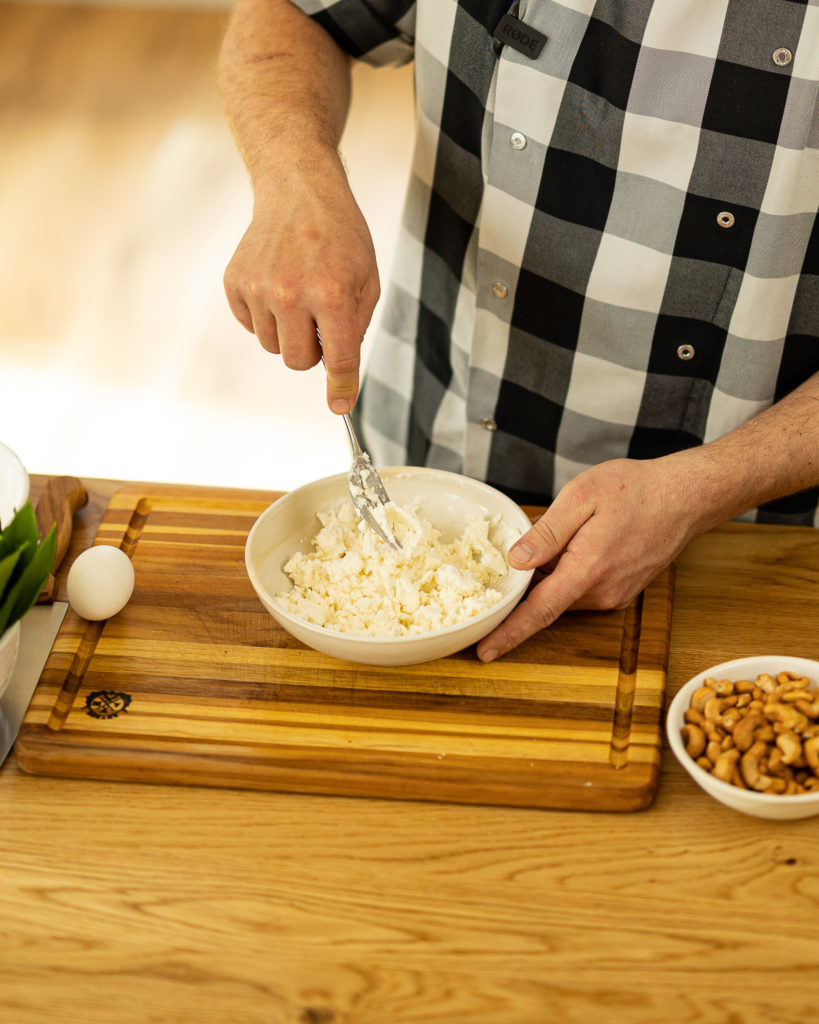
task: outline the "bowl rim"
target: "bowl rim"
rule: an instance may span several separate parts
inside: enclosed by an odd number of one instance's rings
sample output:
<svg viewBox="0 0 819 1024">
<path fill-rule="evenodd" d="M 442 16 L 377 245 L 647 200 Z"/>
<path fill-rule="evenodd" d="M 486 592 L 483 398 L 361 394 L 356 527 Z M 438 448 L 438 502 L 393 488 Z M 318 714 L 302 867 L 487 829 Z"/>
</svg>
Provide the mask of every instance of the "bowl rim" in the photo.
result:
<svg viewBox="0 0 819 1024">
<path fill-rule="evenodd" d="M 0 493 L 0 530 L 9 524 L 15 513 L 30 499 L 30 479 L 22 458 L 11 448 L 0 440 L 0 480 L 11 484 L 11 490 Z M 8 517 L 8 522 L 2 521 Z"/>
<path fill-rule="evenodd" d="M 681 709 L 689 693 L 706 678 L 721 672 L 730 672 L 764 659 L 783 660 L 814 665 L 816 670 L 817 688 L 819 688 L 819 660 L 790 655 L 760 654 L 730 660 L 710 667 L 690 678 L 681 686 L 670 703 L 666 716 L 666 732 L 670 747 L 684 769 L 697 781 L 705 781 L 719 793 L 730 795 L 735 799 L 757 801 L 762 805 L 778 806 L 819 800 L 819 790 L 801 794 L 769 794 L 740 788 L 715 777 L 695 762 L 685 750 L 677 723 L 685 712 Z"/>
<path fill-rule="evenodd" d="M 275 595 L 270 594 L 269 589 L 261 584 L 258 572 L 251 564 L 249 554 L 252 538 L 262 522 L 272 511 L 278 503 L 317 485 L 342 482 L 346 490 L 347 472 L 316 479 L 287 492 L 269 505 L 257 518 L 248 535 L 245 546 L 245 567 L 256 592 L 261 589 L 279 612 L 297 624 L 300 629 L 309 631 L 320 637 L 344 640 L 369 647 L 381 645 L 399 643 L 404 647 L 426 643 L 432 640 L 442 639 L 473 624 L 479 616 L 423 633 L 381 637 L 364 634 L 347 633 L 322 626 L 295 615 L 280 604 Z M 464 481 L 508 502 L 512 508 L 517 510 L 531 527 L 531 521 L 521 505 L 492 485 L 474 478 L 450 471 L 428 467 L 406 466 L 388 466 L 379 468 L 379 472 L 384 478 L 404 476 L 420 475 Z M 488 615 L 516 595 L 515 607 L 522 598 L 534 574 L 534 569 L 523 570 L 508 566 L 509 572 L 519 577 L 519 584 L 484 611 Z M 332 502 L 344 500 L 342 496 Z"/>
</svg>

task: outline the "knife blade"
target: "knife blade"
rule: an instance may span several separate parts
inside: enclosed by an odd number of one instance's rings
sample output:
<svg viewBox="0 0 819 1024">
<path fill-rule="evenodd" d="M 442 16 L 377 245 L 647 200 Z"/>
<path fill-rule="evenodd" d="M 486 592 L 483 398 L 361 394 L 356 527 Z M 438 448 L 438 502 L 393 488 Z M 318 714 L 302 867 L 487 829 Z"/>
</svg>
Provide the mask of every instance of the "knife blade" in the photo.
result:
<svg viewBox="0 0 819 1024">
<path fill-rule="evenodd" d="M 88 495 L 80 481 L 73 477 L 49 477 L 37 505 L 36 512 L 40 534 L 45 534 L 53 522 L 57 522 L 57 549 L 53 571 L 38 601 L 21 619 L 20 645 L 12 676 L 0 700 L 0 766 L 4 762 L 13 745 L 68 607 L 67 602 L 52 600 L 56 590 L 54 577 L 69 547 L 74 513 L 88 501 Z"/>
</svg>

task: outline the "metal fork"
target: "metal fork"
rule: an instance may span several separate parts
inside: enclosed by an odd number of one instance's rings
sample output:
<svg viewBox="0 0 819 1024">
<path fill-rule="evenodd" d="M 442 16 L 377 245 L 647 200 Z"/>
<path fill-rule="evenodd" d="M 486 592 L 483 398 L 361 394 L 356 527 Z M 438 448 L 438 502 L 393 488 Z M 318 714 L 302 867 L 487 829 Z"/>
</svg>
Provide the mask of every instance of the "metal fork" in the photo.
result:
<svg viewBox="0 0 819 1024">
<path fill-rule="evenodd" d="M 390 500 L 382 481 L 367 452 L 362 449 L 349 415 L 344 413 L 342 416 L 348 435 L 353 457 L 353 461 L 347 476 L 348 490 L 354 506 L 361 517 L 384 541 L 397 550 L 401 548 L 401 544 L 387 524 L 386 515 L 382 513 L 379 521 L 377 510 L 382 509 Z M 316 334 L 321 347 L 321 337 L 317 327 Z M 322 353 L 322 364 L 325 359 Z"/>
</svg>

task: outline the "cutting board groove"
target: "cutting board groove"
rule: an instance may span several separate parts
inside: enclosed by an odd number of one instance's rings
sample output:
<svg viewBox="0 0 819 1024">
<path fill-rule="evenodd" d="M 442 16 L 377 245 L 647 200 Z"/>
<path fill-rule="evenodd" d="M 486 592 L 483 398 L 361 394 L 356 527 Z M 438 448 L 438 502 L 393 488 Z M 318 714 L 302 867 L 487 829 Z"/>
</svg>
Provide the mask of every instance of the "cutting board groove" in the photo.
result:
<svg viewBox="0 0 819 1024">
<path fill-rule="evenodd" d="M 481 665 L 473 648 L 430 664 L 403 668 L 377 668 L 338 661 L 305 647 L 276 625 L 255 596 L 244 569 L 244 545 L 249 529 L 277 493 L 184 487 L 128 485 L 114 494 L 95 541 L 122 547 L 134 562 L 135 593 L 122 613 L 104 623 L 87 623 L 69 610 L 50 655 L 16 745 L 18 763 L 29 773 L 61 776 L 285 790 L 331 794 L 631 812 L 649 805 L 656 792 L 673 588 L 673 571 L 662 573 L 628 609 L 603 613 L 571 613 L 496 663 Z"/>
</svg>

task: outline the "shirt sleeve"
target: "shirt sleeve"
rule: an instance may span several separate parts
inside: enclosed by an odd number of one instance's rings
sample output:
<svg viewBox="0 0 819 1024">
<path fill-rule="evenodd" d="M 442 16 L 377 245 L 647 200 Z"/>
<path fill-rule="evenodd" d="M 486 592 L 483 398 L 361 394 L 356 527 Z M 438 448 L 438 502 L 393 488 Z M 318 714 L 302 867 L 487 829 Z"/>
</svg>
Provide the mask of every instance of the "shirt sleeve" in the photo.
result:
<svg viewBox="0 0 819 1024">
<path fill-rule="evenodd" d="M 290 0 L 300 9 L 323 27 L 343 50 L 355 58 L 376 67 L 395 66 L 408 63 L 414 56 L 415 0 Z"/>
</svg>

